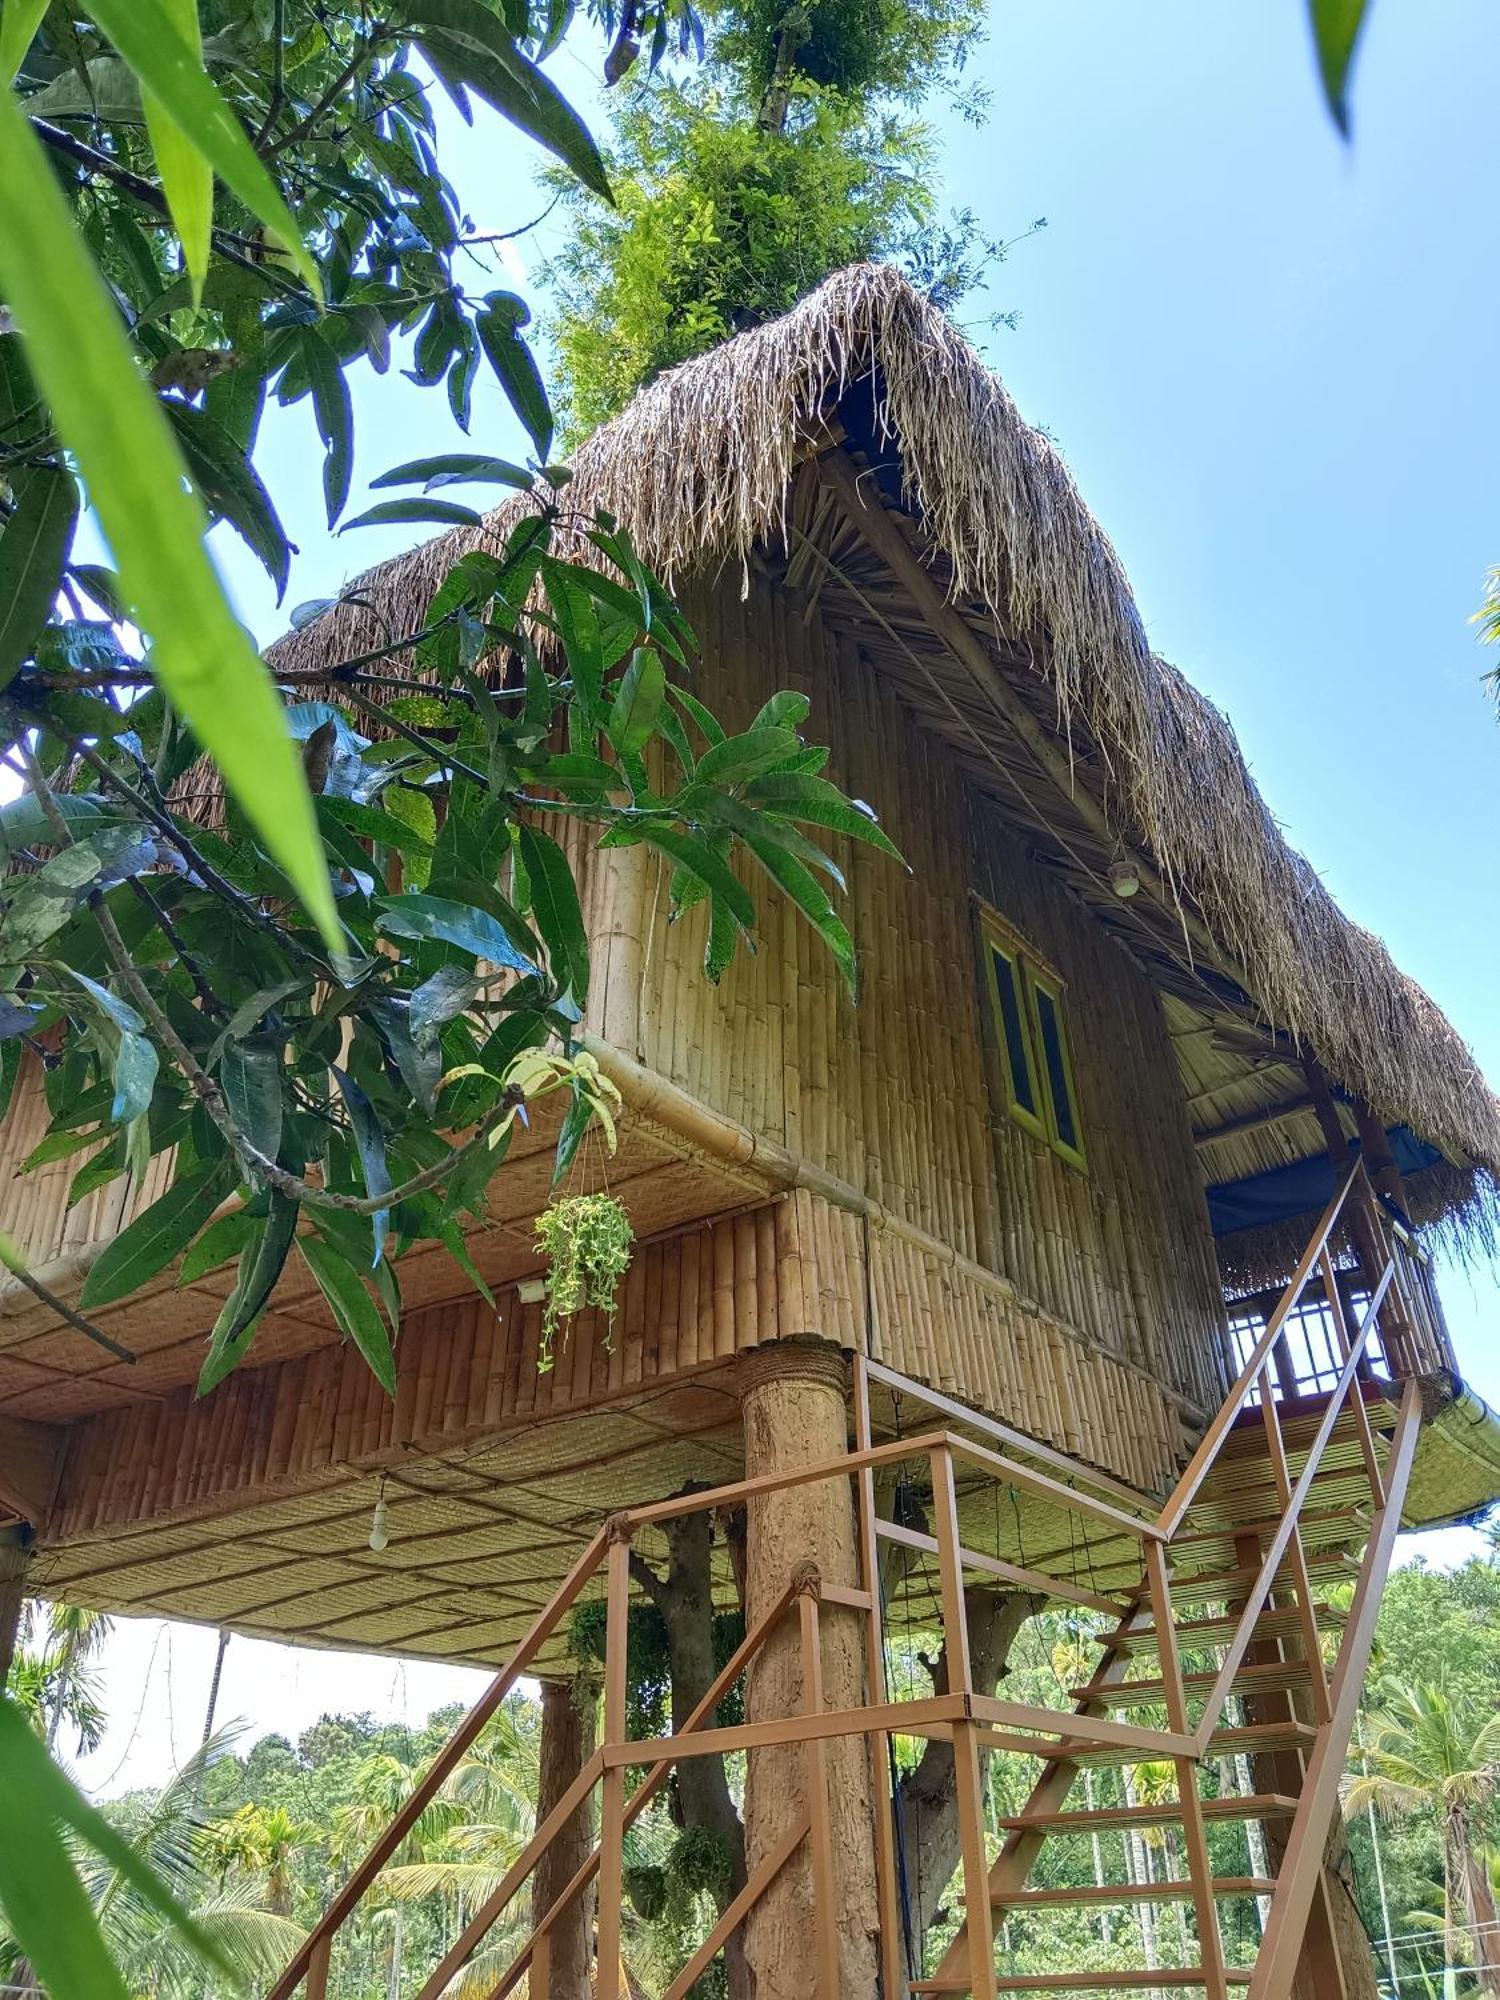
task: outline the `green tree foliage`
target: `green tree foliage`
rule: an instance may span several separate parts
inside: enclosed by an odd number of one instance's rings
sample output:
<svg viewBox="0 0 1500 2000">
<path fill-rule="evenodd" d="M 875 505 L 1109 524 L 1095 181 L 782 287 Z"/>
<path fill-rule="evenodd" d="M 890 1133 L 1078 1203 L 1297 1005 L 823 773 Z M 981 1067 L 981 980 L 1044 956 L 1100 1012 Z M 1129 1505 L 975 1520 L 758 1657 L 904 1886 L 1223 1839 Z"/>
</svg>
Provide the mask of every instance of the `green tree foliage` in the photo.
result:
<svg viewBox="0 0 1500 2000">
<path fill-rule="evenodd" d="M 940 226 L 930 136 L 920 117 L 921 102 L 933 91 L 959 97 L 965 56 L 977 33 L 983 9 L 972 0 L 791 0 L 727 0 L 705 8 L 706 60 L 665 85 L 650 78 L 625 85 L 608 160 L 617 203 L 609 211 L 576 202 L 571 241 L 548 271 L 560 301 L 553 325 L 570 432 L 581 433 L 615 412 L 644 380 L 747 325 L 783 312 L 834 269 L 862 258 L 895 257 L 944 305 L 958 298 L 1005 246 L 985 238 L 968 212 Z M 977 119 L 983 107 L 973 92 L 959 101 Z"/>
</svg>

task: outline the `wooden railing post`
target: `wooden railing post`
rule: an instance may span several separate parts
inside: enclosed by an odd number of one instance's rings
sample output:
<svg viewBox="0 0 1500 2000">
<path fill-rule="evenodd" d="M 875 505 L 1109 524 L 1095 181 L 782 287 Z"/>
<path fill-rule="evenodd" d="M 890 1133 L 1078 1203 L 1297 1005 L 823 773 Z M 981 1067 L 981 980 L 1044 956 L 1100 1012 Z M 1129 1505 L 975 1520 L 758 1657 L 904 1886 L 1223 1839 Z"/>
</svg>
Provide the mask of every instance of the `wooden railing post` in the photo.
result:
<svg viewBox="0 0 1500 2000">
<path fill-rule="evenodd" d="M 616 1516 L 607 1526 L 607 1603 L 602 1748 L 605 1758 L 602 1783 L 597 1932 L 596 2000 L 619 2000 L 623 1877 L 623 1827 L 625 1767 L 609 1760 L 610 1749 L 627 1741 L 627 1682 L 630 1532 L 627 1520 Z"/>
<path fill-rule="evenodd" d="M 901 2000 L 904 1984 L 902 1941 L 904 1933 L 895 1864 L 893 1813 L 899 1804 L 892 1794 L 889 1769 L 889 1736 L 878 1729 L 868 1737 L 880 1931 L 880 1958 L 883 2000 Z M 858 1524 L 862 1586 L 870 1597 L 866 1628 L 866 1665 L 869 1702 L 878 1706 L 886 1702 L 883 1608 L 880 1579 L 874 1471 L 864 1463 L 857 1474 Z M 872 1444 L 868 1368 L 864 1356 L 855 1355 L 852 1383 L 856 1449 L 863 1454 Z"/>
<path fill-rule="evenodd" d="M 969 1964 L 969 1981 L 974 2000 L 995 2000 L 993 1924 L 984 1823 L 984 1796 L 979 1760 L 978 1731 L 971 1719 L 952 1723 L 952 1739 Z M 952 1453 L 945 1444 L 931 1451 L 934 1523 L 939 1551 L 944 1646 L 949 1693 L 971 1698 L 973 1689 L 960 1554 L 960 1540 Z"/>
<path fill-rule="evenodd" d="M 1303 1653 L 1307 1660 L 1315 1722 L 1321 1725 L 1329 1718 L 1329 1697 L 1322 1657 L 1317 1616 L 1300 1528 L 1294 1528 L 1288 1543 L 1286 1555 L 1298 1617 Z M 1262 1405 L 1262 1419 L 1279 1511 L 1284 1518 L 1291 1507 L 1293 1489 L 1279 1413 L 1267 1383 Z M 1342 1359 L 1349 1361 L 1347 1341 Z M 1358 1382 L 1352 1386 L 1358 1396 Z"/>
<path fill-rule="evenodd" d="M 326 2000 L 330 1970 L 333 1937 L 330 1932 L 315 1940 L 308 1963 L 304 1991 L 307 2000 Z"/>
<path fill-rule="evenodd" d="M 1198 1931 L 1203 1984 L 1208 2000 L 1225 2000 L 1227 1988 L 1223 1950 L 1196 1760 L 1180 1754 L 1173 1759 L 1182 1817 L 1183 1837 Z M 1189 1735 L 1185 1687 L 1174 1622 L 1166 1548 L 1159 1541 L 1146 1541 L 1143 1552 L 1169 1727 L 1175 1734 Z"/>
<path fill-rule="evenodd" d="M 829 1802 L 826 1738 L 810 1738 L 805 1746 L 818 1971 L 817 1989 L 821 2000 L 839 2000 L 838 1911 Z M 798 1598 L 799 1632 L 801 1646 L 804 1714 L 821 1714 L 824 1705 L 817 1575 L 815 1574 L 805 1579 Z"/>
</svg>

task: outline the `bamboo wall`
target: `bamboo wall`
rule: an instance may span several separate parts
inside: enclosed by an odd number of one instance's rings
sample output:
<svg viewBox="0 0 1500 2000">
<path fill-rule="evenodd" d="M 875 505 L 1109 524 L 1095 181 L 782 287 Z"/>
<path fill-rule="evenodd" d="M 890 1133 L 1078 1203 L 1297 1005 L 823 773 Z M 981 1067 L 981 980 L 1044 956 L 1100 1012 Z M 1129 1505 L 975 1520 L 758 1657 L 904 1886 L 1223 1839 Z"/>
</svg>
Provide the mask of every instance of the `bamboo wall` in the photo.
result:
<svg viewBox="0 0 1500 2000">
<path fill-rule="evenodd" d="M 642 1245 L 624 1282 L 613 1327 L 589 1312 L 575 1321 L 549 1370 L 540 1366 L 541 1309 L 504 1290 L 495 1313 L 476 1297 L 410 1312 L 399 1344 L 397 1395 L 390 1400 L 353 1348 L 335 1343 L 264 1366 L 239 1369 L 213 1397 L 198 1400 L 187 1385 L 159 1400 L 97 1414 L 71 1426 L 59 1500 L 45 1537 L 53 1545 L 236 1508 L 320 1486 L 357 1470 L 401 1463 L 518 1429 L 540 1439 L 547 1421 L 608 1404 L 726 1363 L 758 1344 L 812 1329 L 1003 1415 L 1044 1441 L 1121 1473 L 1147 1490 L 1163 1487 L 1175 1473 L 1183 1440 L 1179 1414 L 1148 1376 L 1091 1349 L 1025 1305 L 1005 1282 L 799 1190 L 776 1201 Z M 567 1426 L 551 1426 L 556 1451 L 568 1450 Z"/>
<path fill-rule="evenodd" d="M 633 1032 L 638 1058 L 705 1101 L 850 1183 L 892 1214 L 1009 1283 L 1045 1316 L 1208 1410 L 1222 1398 L 1222 1305 L 1200 1180 L 1179 1078 L 1155 993 L 1135 963 L 1021 847 L 992 808 L 956 774 L 946 748 L 875 677 L 851 645 L 800 614 L 797 597 L 757 579 L 743 602 L 729 577 L 716 592 L 688 593 L 687 606 L 704 649 L 703 683 L 727 724 L 743 726 L 777 686 L 801 688 L 814 702 L 806 733 L 833 746 L 831 772 L 853 795 L 872 802 L 910 865 L 910 875 L 865 847 L 835 843 L 849 879 L 848 918 L 859 948 L 863 984 L 858 1007 L 842 992 L 827 953 L 808 925 L 752 878 L 765 929 L 760 951 L 738 960 L 716 994 L 701 977 L 702 912 L 669 929 L 651 921 L 666 895 L 655 860 L 642 862 L 646 942 L 636 975 L 639 1009 L 623 1009 L 619 990 L 628 955 L 617 936 L 608 998 L 617 1042 Z M 978 891 L 1060 971 L 1090 1171 L 1081 1175 L 1006 1117 L 993 1115 L 971 891 Z M 931 1365 L 941 1378 L 958 1325 L 933 1331 Z M 1001 1391 L 1000 1355 L 982 1378 Z"/>
</svg>

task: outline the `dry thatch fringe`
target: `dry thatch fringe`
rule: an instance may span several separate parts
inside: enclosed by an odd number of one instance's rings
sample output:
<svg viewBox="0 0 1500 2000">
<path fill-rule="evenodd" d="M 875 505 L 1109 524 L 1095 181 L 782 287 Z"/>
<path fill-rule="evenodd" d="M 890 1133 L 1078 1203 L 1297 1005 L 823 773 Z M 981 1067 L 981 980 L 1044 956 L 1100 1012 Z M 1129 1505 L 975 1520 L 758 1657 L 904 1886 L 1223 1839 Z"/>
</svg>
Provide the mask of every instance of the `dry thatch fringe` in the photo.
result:
<svg viewBox="0 0 1500 2000">
<path fill-rule="evenodd" d="M 1396 967 L 1380 941 L 1345 918 L 1308 862 L 1283 840 L 1223 716 L 1148 645 L 1129 585 L 1110 542 L 1089 513 L 1054 446 L 1022 420 L 1008 394 L 952 325 L 893 269 L 863 264 L 836 274 L 788 314 L 662 376 L 579 450 L 566 498 L 582 517 L 605 507 L 627 525 L 644 557 L 669 578 L 747 556 L 755 542 L 780 536 L 796 455 L 845 386 L 879 372 L 878 422 L 899 447 L 907 499 L 953 567 L 955 595 L 988 603 L 1005 629 L 1031 640 L 1064 724 L 1076 714 L 1099 745 L 1109 776 L 1106 806 L 1122 834 L 1146 847 L 1178 894 L 1194 904 L 1262 1008 L 1390 1121 L 1404 1120 L 1455 1160 L 1500 1172 L 1500 1109 L 1469 1050 L 1430 998 Z M 271 649 L 273 664 L 301 668 L 361 650 L 419 626 L 431 594 L 452 562 L 470 546 L 495 546 L 532 503 L 523 496 L 495 510 L 481 530 L 458 529 L 369 572 L 357 587 L 384 615 L 347 603 Z M 1468 1205 L 1497 1214 L 1489 1173 L 1468 1177 Z"/>
</svg>

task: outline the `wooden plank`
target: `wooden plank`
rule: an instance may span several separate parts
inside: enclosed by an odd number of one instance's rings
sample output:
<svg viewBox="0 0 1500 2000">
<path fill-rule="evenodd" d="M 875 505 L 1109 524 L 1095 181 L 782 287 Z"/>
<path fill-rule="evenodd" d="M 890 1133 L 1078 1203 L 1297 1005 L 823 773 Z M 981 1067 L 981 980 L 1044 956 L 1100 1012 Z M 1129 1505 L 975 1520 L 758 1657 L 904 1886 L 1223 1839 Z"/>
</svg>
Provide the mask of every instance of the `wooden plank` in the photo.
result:
<svg viewBox="0 0 1500 2000">
<path fill-rule="evenodd" d="M 1081 1723 L 1074 1711 L 1015 1702 L 975 1694 L 969 1698 L 968 1711 L 973 1720 L 988 1724 L 1029 1731 L 1048 1736 L 1060 1736 L 1065 1740 L 1085 1740 L 1091 1743 L 1111 1743 L 1139 1750 L 1147 1757 L 1192 1754 L 1196 1738 L 1187 1729 L 1166 1730 L 1094 1716 Z"/>
<path fill-rule="evenodd" d="M 951 1724 L 965 1719 L 965 1702 L 961 1696 L 945 1695 L 916 1700 L 825 1711 L 819 1716 L 794 1716 L 700 1731 L 691 1738 L 676 1736 L 628 1741 L 602 1746 L 606 1764 L 613 1768 L 731 1752 L 806 1741 L 812 1738 L 865 1734 L 876 1728 L 913 1736 L 945 1736 Z"/>
<path fill-rule="evenodd" d="M 701 1491 L 631 1509 L 623 1516 L 632 1531 L 703 1509 L 706 1504 L 718 1508 L 737 1507 L 749 1499 L 835 1477 L 846 1477 L 866 1466 L 873 1467 L 922 1455 L 948 1442 L 947 1433 L 935 1432 L 905 1440 L 899 1440 L 810 1465 L 763 1474 L 714 1489 L 710 1495 Z"/>
<path fill-rule="evenodd" d="M 1184 1901 L 1196 1899 L 1196 1886 L 1189 1878 L 1138 1883 L 1115 1883 L 1048 1889 L 1031 1889 L 1005 1892 L 1006 1907 L 1059 1907 L 1073 1905 L 1105 1906 L 1124 1905 L 1135 1902 Z M 1274 1879 L 1251 1877 L 1222 1877 L 1209 1880 L 1213 1896 L 1223 1899 L 1272 1895 L 1276 1886 Z"/>
</svg>

